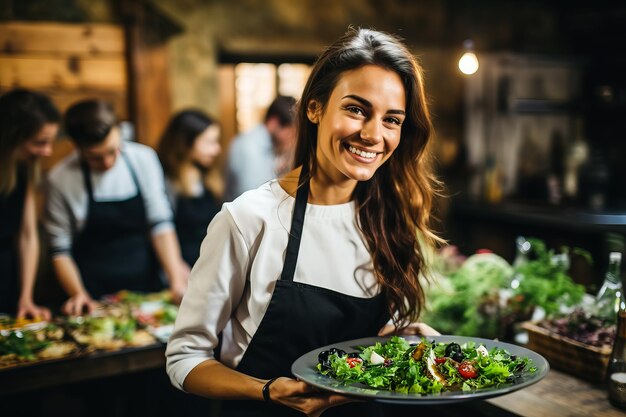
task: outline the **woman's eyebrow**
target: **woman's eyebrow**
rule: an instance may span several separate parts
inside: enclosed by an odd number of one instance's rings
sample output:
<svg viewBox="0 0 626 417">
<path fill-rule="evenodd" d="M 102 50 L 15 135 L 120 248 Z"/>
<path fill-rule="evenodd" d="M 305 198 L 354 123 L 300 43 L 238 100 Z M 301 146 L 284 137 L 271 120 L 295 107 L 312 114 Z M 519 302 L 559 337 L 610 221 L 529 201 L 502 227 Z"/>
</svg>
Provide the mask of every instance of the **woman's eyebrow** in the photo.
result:
<svg viewBox="0 0 626 417">
<path fill-rule="evenodd" d="M 343 97 L 343 99 L 350 98 L 355 100 L 359 102 L 366 107 L 371 108 L 373 107 L 370 101 L 360 96 L 351 94 Z M 393 114 L 405 115 L 406 114 L 404 110 L 396 109 L 390 109 L 392 110 L 387 110 L 386 113 Z"/>
</svg>

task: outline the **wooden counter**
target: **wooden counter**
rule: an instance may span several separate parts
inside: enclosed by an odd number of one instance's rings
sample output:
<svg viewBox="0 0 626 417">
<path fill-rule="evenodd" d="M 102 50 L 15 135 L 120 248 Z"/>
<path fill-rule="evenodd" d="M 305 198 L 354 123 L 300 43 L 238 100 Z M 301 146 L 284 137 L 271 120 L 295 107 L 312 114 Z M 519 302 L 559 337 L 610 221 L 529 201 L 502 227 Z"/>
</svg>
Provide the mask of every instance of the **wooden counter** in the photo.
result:
<svg viewBox="0 0 626 417">
<path fill-rule="evenodd" d="M 543 380 L 533 385 L 510 394 L 486 400 L 474 401 L 437 406 L 403 406 L 399 405 L 385 406 L 385 416 L 389 417 L 421 415 L 441 417 L 619 417 L 626 417 L 626 412 L 613 407 L 608 401 L 606 388 L 601 385 L 595 385 L 580 379 L 552 369 Z"/>
<path fill-rule="evenodd" d="M 510 394 L 471 405 L 486 416 L 555 417 L 559 416 L 578 417 L 626 417 L 626 412 L 613 407 L 609 402 L 606 387 L 602 385 L 596 385 L 552 369 L 543 380 L 529 387 Z"/>
<path fill-rule="evenodd" d="M 72 357 L 0 370 L 0 397 L 23 392 L 39 390 L 64 385 L 105 378 L 165 367 L 165 344 L 156 343 L 151 345 L 139 348 L 128 348 L 110 352 L 99 351 L 76 357 Z"/>
<path fill-rule="evenodd" d="M 157 343 L 145 347 L 124 349 L 110 352 L 98 351 L 80 356 L 0 370 L 0 402 L 2 406 L 1 416 L 43 417 L 61 415 L 65 417 L 122 417 L 135 416 L 168 417 L 183 415 L 189 417 L 217 417 L 216 403 L 199 397 L 183 393 L 172 386 L 165 372 L 165 344 Z"/>
</svg>

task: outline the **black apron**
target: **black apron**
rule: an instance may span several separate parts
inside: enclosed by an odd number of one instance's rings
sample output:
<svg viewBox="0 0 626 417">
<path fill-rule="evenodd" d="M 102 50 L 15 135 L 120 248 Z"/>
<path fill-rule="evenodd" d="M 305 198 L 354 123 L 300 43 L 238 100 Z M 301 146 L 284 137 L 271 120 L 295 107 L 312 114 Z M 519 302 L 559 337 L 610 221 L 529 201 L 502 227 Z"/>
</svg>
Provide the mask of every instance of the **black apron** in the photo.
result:
<svg viewBox="0 0 626 417">
<path fill-rule="evenodd" d="M 88 197 L 88 207 L 86 224 L 73 245 L 73 256 L 78 266 L 85 287 L 91 296 L 96 299 L 106 294 L 111 294 L 123 289 L 147 292 L 157 291 L 163 288 L 159 275 L 152 246 L 143 198 L 136 174 L 126 156 L 122 153 L 122 160 L 127 164 L 138 192 L 137 195 L 126 200 L 98 202 L 94 200 L 91 176 L 87 165 L 83 161 L 82 170 Z"/>
<path fill-rule="evenodd" d="M 178 197 L 176 207 L 175 222 L 178 239 L 180 244 L 182 257 L 189 266 L 193 266 L 199 255 L 200 246 L 206 234 L 207 227 L 220 208 L 219 202 L 210 191 L 203 187 L 203 195 L 196 197 Z"/>
<path fill-rule="evenodd" d="M 298 189 L 286 255 L 281 277 L 277 282 L 268 308 L 237 369 L 245 374 L 264 379 L 280 376 L 291 377 L 291 364 L 300 356 L 316 348 L 337 342 L 376 335 L 389 318 L 384 292 L 372 298 L 361 298 L 306 284 L 293 282 L 310 185 L 306 182 Z M 263 417 L 288 417 L 305 415 L 287 407 L 255 401 L 223 401 L 222 406 L 222 417 L 258 416 Z M 322 416 L 362 417 L 383 415 L 375 403 L 348 403 L 328 410 Z"/>
<path fill-rule="evenodd" d="M 17 244 L 16 239 L 21 227 L 28 183 L 26 170 L 23 165 L 18 168 L 16 185 L 12 192 L 5 196 L 0 194 L 0 312 L 12 314 L 16 313 L 19 294 L 19 279 L 18 272 L 19 270 Z"/>
</svg>

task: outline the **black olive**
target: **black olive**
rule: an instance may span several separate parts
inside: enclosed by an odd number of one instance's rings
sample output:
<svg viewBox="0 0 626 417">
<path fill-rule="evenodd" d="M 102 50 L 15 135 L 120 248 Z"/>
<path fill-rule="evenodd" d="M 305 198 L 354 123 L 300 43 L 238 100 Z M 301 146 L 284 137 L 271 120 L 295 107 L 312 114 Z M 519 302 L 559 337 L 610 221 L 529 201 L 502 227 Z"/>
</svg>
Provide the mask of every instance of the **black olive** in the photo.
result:
<svg viewBox="0 0 626 417">
<path fill-rule="evenodd" d="M 341 357 L 347 354 L 346 353 L 344 350 L 334 347 L 333 347 L 328 350 L 328 355 L 336 354 L 337 356 Z"/>
<path fill-rule="evenodd" d="M 360 353 L 358 352 L 352 352 L 347 354 L 348 358 L 360 358 Z"/>
<path fill-rule="evenodd" d="M 325 360 L 320 362 L 322 370 L 331 370 L 331 364 L 329 360 Z"/>
<path fill-rule="evenodd" d="M 455 353 L 461 353 L 462 351 L 460 345 L 456 343 L 452 342 L 446 346 L 445 352 L 445 356 L 447 357 L 451 357 L 452 359 L 452 354 Z"/>
<path fill-rule="evenodd" d="M 510 358 L 511 361 L 515 361 L 517 358 L 517 356 L 515 355 L 511 355 Z"/>
<path fill-rule="evenodd" d="M 330 351 L 326 350 L 321 352 L 318 354 L 318 362 L 321 363 L 327 361 L 329 354 L 330 356 Z"/>
<path fill-rule="evenodd" d="M 323 351 L 318 354 L 318 362 L 321 363 L 327 360 L 330 355 L 335 354 L 340 357 L 346 355 L 346 351 L 336 348 L 337 347 L 333 347 L 328 350 Z"/>
<path fill-rule="evenodd" d="M 464 359 L 464 355 L 460 352 L 453 352 L 449 357 L 455 361 L 458 362 L 462 362 Z"/>
<path fill-rule="evenodd" d="M 410 346 L 413 347 L 417 346 L 417 343 L 410 343 Z"/>
</svg>

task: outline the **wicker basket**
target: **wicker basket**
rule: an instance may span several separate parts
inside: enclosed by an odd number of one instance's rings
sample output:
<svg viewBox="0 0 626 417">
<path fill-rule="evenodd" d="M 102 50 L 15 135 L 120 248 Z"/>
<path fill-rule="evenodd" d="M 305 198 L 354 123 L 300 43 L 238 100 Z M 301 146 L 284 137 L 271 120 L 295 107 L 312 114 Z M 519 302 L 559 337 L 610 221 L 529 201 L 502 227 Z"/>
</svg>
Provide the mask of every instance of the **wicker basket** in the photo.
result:
<svg viewBox="0 0 626 417">
<path fill-rule="evenodd" d="M 531 322 L 524 322 L 521 327 L 528 331 L 528 348 L 544 356 L 548 361 L 551 367 L 579 377 L 591 382 L 599 383 L 604 381 L 606 370 L 611 352 L 611 347 L 606 346 L 601 348 L 585 344 L 575 340 L 562 336 Z"/>
</svg>

